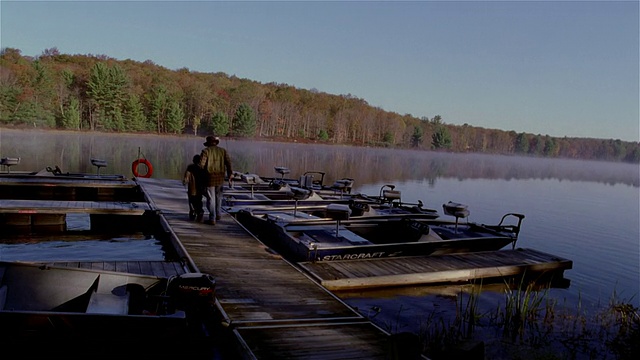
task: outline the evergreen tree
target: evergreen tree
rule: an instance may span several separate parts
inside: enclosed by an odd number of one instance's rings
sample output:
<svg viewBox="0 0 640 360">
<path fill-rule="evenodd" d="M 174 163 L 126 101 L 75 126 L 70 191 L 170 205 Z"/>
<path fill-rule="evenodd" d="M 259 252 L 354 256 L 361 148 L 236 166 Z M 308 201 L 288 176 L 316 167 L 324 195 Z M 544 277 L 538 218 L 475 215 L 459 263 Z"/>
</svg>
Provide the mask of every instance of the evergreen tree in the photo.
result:
<svg viewBox="0 0 640 360">
<path fill-rule="evenodd" d="M 0 123 L 9 123 L 13 121 L 14 117 L 15 110 L 19 108 L 18 103 L 19 105 L 18 97 L 21 92 L 19 88 L 16 84 L 11 84 L 3 82 L 0 82 Z"/>
<path fill-rule="evenodd" d="M 384 133 L 383 136 L 382 142 L 387 145 L 393 145 L 393 134 L 390 132 L 388 131 Z"/>
<path fill-rule="evenodd" d="M 419 147 L 422 142 L 423 138 L 423 131 L 422 127 L 418 126 L 414 126 L 414 131 L 411 139 L 411 143 L 412 147 Z"/>
<path fill-rule="evenodd" d="M 170 102 L 169 109 L 167 116 L 167 132 L 177 134 L 181 133 L 184 129 L 185 125 L 184 112 L 180 105 L 178 101 L 172 99 Z"/>
<path fill-rule="evenodd" d="M 557 148 L 557 144 L 554 139 L 549 136 L 546 136 L 545 139 L 543 151 L 543 154 L 548 157 L 555 156 L 555 155 Z"/>
<path fill-rule="evenodd" d="M 92 129 L 100 125 L 108 130 L 124 131 L 124 123 L 122 120 L 122 112 L 126 97 L 126 89 L 128 82 L 126 75 L 120 66 L 116 65 L 110 68 L 103 62 L 98 62 L 93 67 L 87 84 L 88 88 L 87 93 L 95 106 L 94 112 L 97 116 L 92 122 Z"/>
<path fill-rule="evenodd" d="M 63 128 L 68 129 L 79 130 L 80 126 L 81 118 L 79 101 L 75 97 L 71 97 L 62 116 L 62 124 L 61 124 Z"/>
<path fill-rule="evenodd" d="M 163 131 L 165 123 L 165 115 L 167 108 L 168 99 L 167 98 L 167 91 L 164 86 L 160 85 L 153 88 L 152 92 L 150 96 L 151 115 L 151 119 L 155 122 L 156 130 L 159 134 Z"/>
<path fill-rule="evenodd" d="M 148 130 L 147 121 L 143 109 L 142 105 L 137 96 L 131 93 L 124 105 L 124 121 L 126 130 L 136 132 Z"/>
<path fill-rule="evenodd" d="M 517 135 L 515 142 L 515 152 L 521 154 L 527 154 L 529 151 L 529 140 L 528 136 L 524 133 L 521 133 Z"/>
<path fill-rule="evenodd" d="M 230 124 L 229 119 L 227 115 L 221 112 L 217 112 L 212 118 L 210 129 L 211 132 L 219 136 L 225 136 L 229 134 Z"/>
<path fill-rule="evenodd" d="M 125 131 L 125 125 L 123 119 L 123 113 L 124 105 L 128 97 L 127 90 L 129 81 L 126 74 L 119 65 L 116 64 L 109 68 L 108 75 L 108 87 L 110 99 L 107 105 L 107 114 L 112 120 L 112 129 L 118 131 Z"/>
<path fill-rule="evenodd" d="M 327 131 L 325 129 L 321 129 L 319 132 L 318 137 L 319 140 L 323 141 L 327 141 L 329 139 L 329 135 Z"/>
<path fill-rule="evenodd" d="M 105 64 L 100 61 L 93 66 L 87 86 L 88 87 L 87 94 L 94 107 L 93 112 L 93 116 L 90 122 L 91 129 L 94 129 L 103 122 L 101 118 L 104 114 L 104 108 L 108 100 L 108 70 Z"/>
<path fill-rule="evenodd" d="M 232 126 L 234 136 L 246 137 L 250 137 L 255 135 L 256 123 L 256 118 L 254 113 L 252 109 L 249 105 L 242 103 L 238 108 L 234 116 Z"/>
<path fill-rule="evenodd" d="M 443 125 L 438 125 L 432 137 L 432 149 L 438 150 L 439 149 L 449 149 L 452 145 L 452 141 L 451 136 L 447 128 Z"/>
</svg>

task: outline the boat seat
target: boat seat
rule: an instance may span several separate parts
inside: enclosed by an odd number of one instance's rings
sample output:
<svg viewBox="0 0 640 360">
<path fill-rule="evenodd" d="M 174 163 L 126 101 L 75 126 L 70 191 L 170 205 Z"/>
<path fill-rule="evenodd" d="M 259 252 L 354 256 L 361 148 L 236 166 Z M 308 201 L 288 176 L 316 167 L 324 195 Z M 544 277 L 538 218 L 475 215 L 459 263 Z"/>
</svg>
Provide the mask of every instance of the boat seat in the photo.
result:
<svg viewBox="0 0 640 360">
<path fill-rule="evenodd" d="M 390 203 L 394 200 L 400 200 L 401 198 L 401 191 L 397 190 L 384 190 L 382 194 L 383 198 L 383 202 L 388 202 Z"/>
<path fill-rule="evenodd" d="M 445 214 L 455 217 L 456 221 L 455 226 L 455 231 L 457 234 L 458 224 L 460 218 L 467 218 L 470 213 L 468 209 L 467 205 L 461 204 L 450 201 L 443 205 L 443 210 Z"/>
<path fill-rule="evenodd" d="M 348 220 L 351 214 L 351 209 L 348 204 L 329 204 L 326 209 L 326 216 L 334 220 Z"/>
<path fill-rule="evenodd" d="M 312 191 L 311 190 L 292 186 L 291 188 L 290 186 L 291 193 L 291 197 L 296 200 L 302 200 L 307 199 L 312 195 Z"/>
<path fill-rule="evenodd" d="M 123 295 L 117 295 L 110 293 L 102 293 L 92 292 L 87 308 L 86 313 L 105 314 L 125 315 L 128 314 L 129 308 L 129 301 L 130 293 L 127 292 Z"/>
<path fill-rule="evenodd" d="M 354 179 L 343 178 L 345 179 L 336 180 L 332 186 L 330 187 L 336 191 L 345 192 L 350 193 L 354 183 Z"/>
<path fill-rule="evenodd" d="M 274 167 L 274 168 L 277 173 L 281 174 L 281 178 L 284 178 L 284 175 L 290 173 L 290 169 L 289 169 L 285 167 Z"/>
<path fill-rule="evenodd" d="M 246 183 L 249 184 L 259 184 L 263 183 L 262 179 L 259 176 L 255 174 L 242 174 L 241 176 L 241 180 Z"/>
<path fill-rule="evenodd" d="M 20 164 L 21 157 L 6 157 L 1 159 L 0 160 L 0 165 L 4 166 L 7 170 L 7 172 L 10 172 L 10 168 L 11 166 Z"/>
<path fill-rule="evenodd" d="M 456 217 L 456 219 L 468 217 L 470 213 L 467 206 L 463 204 L 452 202 L 451 201 L 443 205 L 443 209 L 445 214 Z"/>
</svg>

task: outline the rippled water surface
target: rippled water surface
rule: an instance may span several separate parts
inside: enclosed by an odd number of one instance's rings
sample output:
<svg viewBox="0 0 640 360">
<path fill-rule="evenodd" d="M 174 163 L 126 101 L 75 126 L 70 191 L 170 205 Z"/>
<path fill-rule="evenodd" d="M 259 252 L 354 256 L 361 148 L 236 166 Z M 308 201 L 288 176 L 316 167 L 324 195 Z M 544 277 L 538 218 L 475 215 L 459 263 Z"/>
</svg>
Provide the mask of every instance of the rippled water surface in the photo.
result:
<svg viewBox="0 0 640 360">
<path fill-rule="evenodd" d="M 160 240 L 151 235 L 135 234 L 88 236 L 77 235 L 63 239 L 57 235 L 32 237 L 26 236 L 8 237 L 4 236 L 0 237 L 0 261 L 44 261 L 49 262 L 102 261 L 122 261 L 126 260 L 145 261 L 160 261 L 165 260 L 165 251 Z M 67 230 L 78 232 L 90 229 L 89 216 L 85 214 L 68 214 L 66 220 Z"/>
</svg>

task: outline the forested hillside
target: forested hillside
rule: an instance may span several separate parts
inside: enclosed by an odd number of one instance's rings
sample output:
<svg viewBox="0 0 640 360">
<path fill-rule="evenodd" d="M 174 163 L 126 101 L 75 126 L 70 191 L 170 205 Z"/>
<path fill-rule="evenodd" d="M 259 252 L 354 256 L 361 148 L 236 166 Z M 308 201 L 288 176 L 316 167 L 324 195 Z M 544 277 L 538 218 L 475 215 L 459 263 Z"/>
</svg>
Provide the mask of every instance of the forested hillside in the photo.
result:
<svg viewBox="0 0 640 360">
<path fill-rule="evenodd" d="M 104 55 L 62 55 L 56 48 L 48 49 L 35 58 L 22 55 L 19 49 L 3 48 L 0 53 L 0 126 L 6 126 L 113 132 L 151 132 L 161 134 L 204 134 L 213 133 L 224 136 L 270 139 L 282 141 L 311 141 L 350 145 L 395 147 L 458 152 L 473 152 L 605 160 L 640 163 L 640 143 L 609 139 L 563 138 L 477 127 L 467 124 L 460 126 L 447 124 L 441 116 L 417 118 L 411 115 L 402 115 L 369 105 L 365 100 L 349 95 L 336 95 L 275 83 L 266 84 L 221 73 L 201 73 L 186 69 L 170 70 L 148 61 L 117 60 Z"/>
</svg>

